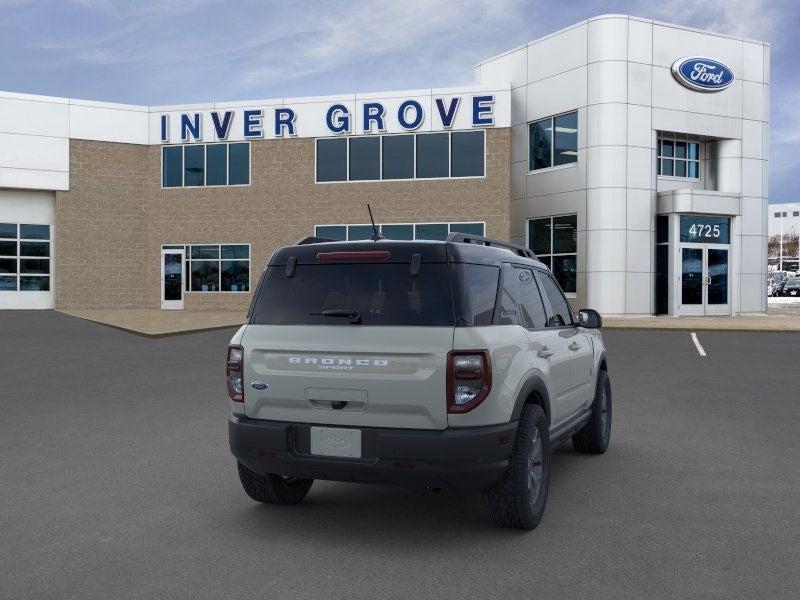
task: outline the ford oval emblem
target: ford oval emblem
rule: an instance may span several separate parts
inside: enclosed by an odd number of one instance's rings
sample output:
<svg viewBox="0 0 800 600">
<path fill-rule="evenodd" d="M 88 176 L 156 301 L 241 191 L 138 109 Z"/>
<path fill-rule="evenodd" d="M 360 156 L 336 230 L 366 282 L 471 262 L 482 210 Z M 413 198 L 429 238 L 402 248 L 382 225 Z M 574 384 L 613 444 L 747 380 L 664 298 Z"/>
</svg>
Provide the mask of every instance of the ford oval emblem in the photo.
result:
<svg viewBox="0 0 800 600">
<path fill-rule="evenodd" d="M 256 390 L 265 390 L 269 388 L 270 387 L 268 383 L 263 382 L 259 381 L 255 381 L 251 383 L 251 387 Z"/>
<path fill-rule="evenodd" d="M 717 92 L 728 88 L 733 82 L 735 78 L 734 72 L 726 65 L 713 59 L 698 57 L 685 57 L 674 62 L 671 68 L 673 76 L 680 84 L 692 90 L 704 92 Z"/>
</svg>

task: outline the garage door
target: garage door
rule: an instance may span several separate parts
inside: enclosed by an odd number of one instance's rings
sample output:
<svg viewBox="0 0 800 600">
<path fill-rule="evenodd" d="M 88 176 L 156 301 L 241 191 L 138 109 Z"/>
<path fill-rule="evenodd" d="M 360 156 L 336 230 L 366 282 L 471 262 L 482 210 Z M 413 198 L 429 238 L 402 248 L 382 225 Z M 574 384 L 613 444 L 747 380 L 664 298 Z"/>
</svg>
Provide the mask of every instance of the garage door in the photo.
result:
<svg viewBox="0 0 800 600">
<path fill-rule="evenodd" d="M 53 274 L 54 194 L 50 192 L 0 190 L 0 309 L 49 309 L 54 307 L 53 292 L 54 278 Z"/>
</svg>

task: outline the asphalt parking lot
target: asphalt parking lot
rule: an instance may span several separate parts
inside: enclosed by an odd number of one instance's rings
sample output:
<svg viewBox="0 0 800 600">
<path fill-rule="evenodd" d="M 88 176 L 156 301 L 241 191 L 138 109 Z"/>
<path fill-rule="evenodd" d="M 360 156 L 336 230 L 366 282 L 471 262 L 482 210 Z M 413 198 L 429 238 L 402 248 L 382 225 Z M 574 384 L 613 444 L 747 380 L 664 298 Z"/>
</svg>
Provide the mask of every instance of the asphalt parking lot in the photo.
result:
<svg viewBox="0 0 800 600">
<path fill-rule="evenodd" d="M 483 516 L 479 498 L 397 488 L 316 482 L 304 504 L 292 508 L 255 505 L 242 491 L 227 446 L 227 406 L 223 376 L 225 349 L 231 330 L 148 339 L 53 312 L 0 312 L 0 597 L 17 599 L 104 598 L 601 598 L 787 598 L 800 596 L 800 395 L 797 381 L 800 334 L 698 333 L 698 341 L 708 356 L 701 357 L 688 332 L 609 331 L 605 333 L 615 400 L 612 446 L 604 457 L 586 457 L 565 448 L 556 453 L 547 512 L 540 527 L 530 534 L 494 528 Z"/>
</svg>

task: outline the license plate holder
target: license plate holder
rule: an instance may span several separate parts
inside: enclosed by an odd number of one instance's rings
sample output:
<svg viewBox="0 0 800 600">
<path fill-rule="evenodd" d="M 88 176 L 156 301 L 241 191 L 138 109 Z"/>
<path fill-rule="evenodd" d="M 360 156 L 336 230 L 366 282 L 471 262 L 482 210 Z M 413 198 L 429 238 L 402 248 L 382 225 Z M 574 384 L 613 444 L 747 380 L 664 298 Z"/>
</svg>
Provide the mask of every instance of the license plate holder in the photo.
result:
<svg viewBox="0 0 800 600">
<path fill-rule="evenodd" d="M 361 430 L 357 429 L 350 429 L 312 426 L 310 429 L 310 450 L 312 455 L 348 458 L 362 458 L 361 443 Z"/>
</svg>

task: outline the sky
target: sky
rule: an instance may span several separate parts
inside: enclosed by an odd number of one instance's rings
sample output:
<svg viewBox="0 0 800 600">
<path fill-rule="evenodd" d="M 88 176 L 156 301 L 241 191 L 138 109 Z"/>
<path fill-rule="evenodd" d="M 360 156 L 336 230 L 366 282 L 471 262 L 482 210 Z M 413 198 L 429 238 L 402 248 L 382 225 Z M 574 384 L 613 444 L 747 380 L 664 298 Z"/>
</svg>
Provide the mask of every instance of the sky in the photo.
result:
<svg viewBox="0 0 800 600">
<path fill-rule="evenodd" d="M 625 2 L 600 0 L 414 0 L 284 1 L 150 0 L 63 0 L 58 1 L 0 0 L 0 90 L 146 105 L 274 98 L 468 85 L 474 83 L 475 63 L 586 18 L 605 13 L 629 14 L 771 42 L 770 202 L 800 201 L 800 110 L 800 35 L 800 0 L 630 0 Z"/>
</svg>

